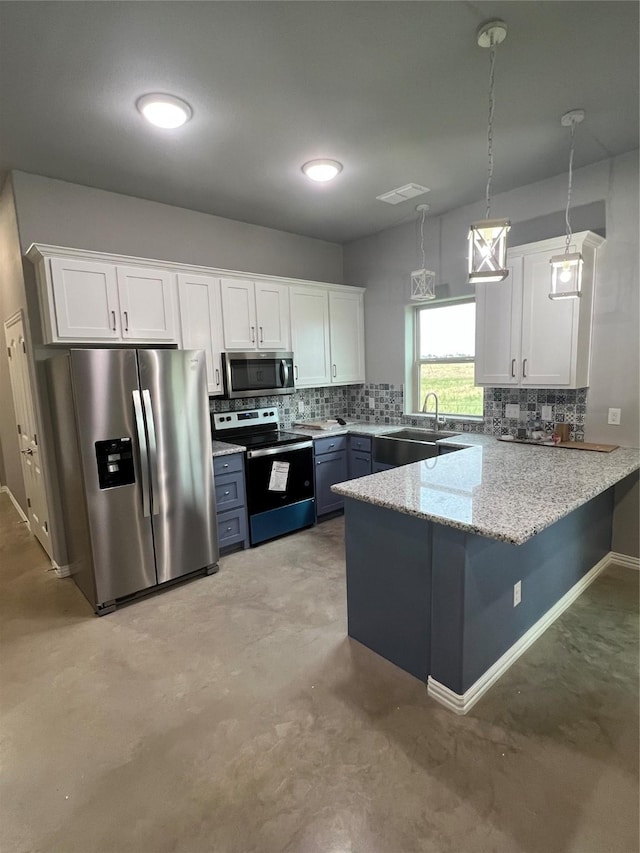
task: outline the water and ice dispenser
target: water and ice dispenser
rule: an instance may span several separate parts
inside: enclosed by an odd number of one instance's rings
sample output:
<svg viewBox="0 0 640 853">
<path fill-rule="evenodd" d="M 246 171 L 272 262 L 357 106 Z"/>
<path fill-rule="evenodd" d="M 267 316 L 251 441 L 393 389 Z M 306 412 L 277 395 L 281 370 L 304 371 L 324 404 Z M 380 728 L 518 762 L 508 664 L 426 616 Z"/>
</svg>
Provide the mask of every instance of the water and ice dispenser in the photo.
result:
<svg viewBox="0 0 640 853">
<path fill-rule="evenodd" d="M 95 442 L 96 456 L 100 490 L 134 483 L 135 479 L 131 438 L 128 437 Z"/>
</svg>

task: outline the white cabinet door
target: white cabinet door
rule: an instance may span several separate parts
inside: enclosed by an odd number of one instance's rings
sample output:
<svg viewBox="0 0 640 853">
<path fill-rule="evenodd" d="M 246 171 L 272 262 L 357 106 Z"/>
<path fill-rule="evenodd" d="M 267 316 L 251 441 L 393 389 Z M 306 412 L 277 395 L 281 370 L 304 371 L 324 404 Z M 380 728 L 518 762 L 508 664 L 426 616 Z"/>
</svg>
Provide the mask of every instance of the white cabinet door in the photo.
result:
<svg viewBox="0 0 640 853">
<path fill-rule="evenodd" d="M 476 319 L 475 384 L 501 387 L 519 384 L 521 364 L 520 355 L 520 344 L 522 301 L 522 263 L 519 257 L 514 263 L 508 260 L 509 276 L 502 282 L 476 284 Z"/>
<path fill-rule="evenodd" d="M 225 349 L 251 350 L 256 348 L 257 340 L 254 282 L 240 279 L 223 279 L 221 281 L 221 289 L 224 343 Z"/>
<path fill-rule="evenodd" d="M 194 274 L 178 273 L 178 288 L 180 311 L 182 345 L 184 349 L 201 349 L 205 351 L 208 394 L 213 395 L 223 394 L 221 354 L 222 346 L 222 330 L 220 288 L 219 278 Z"/>
<path fill-rule="evenodd" d="M 331 381 L 330 372 L 329 304 L 327 291 L 317 288 L 293 286 L 290 291 L 291 327 L 294 362 L 294 379 L 297 387 L 313 387 L 329 385 Z"/>
<path fill-rule="evenodd" d="M 122 337 L 127 340 L 169 342 L 176 340 L 174 297 L 174 277 L 170 272 L 158 269 L 147 269 L 140 267 L 117 266 L 117 276 L 122 332 Z"/>
<path fill-rule="evenodd" d="M 331 375 L 332 383 L 364 382 L 364 331 L 363 298 L 361 293 L 338 292 L 330 291 L 329 296 Z"/>
<path fill-rule="evenodd" d="M 120 317 L 118 301 L 118 291 L 115 266 L 83 259 L 50 258 L 51 277 L 56 329 L 52 330 L 54 339 L 61 340 L 81 340 L 94 341 L 120 339 Z"/>
<path fill-rule="evenodd" d="M 523 260 L 523 287 L 521 384 L 540 388 L 571 385 L 574 371 L 572 362 L 577 350 L 577 327 L 580 305 L 580 299 L 552 300 L 548 299 L 550 274 L 549 253 L 543 252 L 538 254 L 526 255 Z"/>
<path fill-rule="evenodd" d="M 290 350 L 289 288 L 285 285 L 274 283 L 256 281 L 255 286 L 255 295 L 257 326 L 257 342 L 258 348 L 266 350 Z"/>
</svg>

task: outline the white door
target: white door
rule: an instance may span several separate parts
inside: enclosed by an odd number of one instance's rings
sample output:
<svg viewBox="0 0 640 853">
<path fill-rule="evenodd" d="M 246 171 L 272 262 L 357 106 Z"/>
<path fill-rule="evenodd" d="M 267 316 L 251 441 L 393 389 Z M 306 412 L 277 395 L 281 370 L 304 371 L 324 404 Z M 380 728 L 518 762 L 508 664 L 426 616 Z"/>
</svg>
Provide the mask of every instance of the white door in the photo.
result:
<svg viewBox="0 0 640 853">
<path fill-rule="evenodd" d="M 575 358 L 577 343 L 579 299 L 552 300 L 548 298 L 550 283 L 549 252 L 543 252 L 524 257 L 523 278 L 522 347 L 522 384 L 539 388 L 569 386 L 572 382 L 572 362 Z"/>
<path fill-rule="evenodd" d="M 133 341 L 176 342 L 176 331 L 174 301 L 174 286 L 173 274 L 164 270 L 122 266 L 117 266 L 117 277 L 122 333 L 122 338 Z"/>
<path fill-rule="evenodd" d="M 328 294 L 324 290 L 301 287 L 291 287 L 290 296 L 292 342 L 294 361 L 294 379 L 297 387 L 316 387 L 330 384 L 330 351 Z"/>
<path fill-rule="evenodd" d="M 222 343 L 222 333 L 220 287 L 219 279 L 208 276 L 178 273 L 178 285 L 183 349 L 201 349 L 205 351 L 208 393 L 212 395 L 222 394 L 223 390 L 221 357 Z"/>
<path fill-rule="evenodd" d="M 500 387 L 519 384 L 521 372 L 520 345 L 522 306 L 522 258 L 517 258 L 512 261 L 508 260 L 509 275 L 505 280 L 498 282 L 476 284 L 476 330 L 475 353 L 475 384 L 486 385 Z"/>
<path fill-rule="evenodd" d="M 342 293 L 330 291 L 329 296 L 331 370 L 331 378 L 333 383 L 364 382 L 364 331 L 363 298 L 361 293 Z"/>
<path fill-rule="evenodd" d="M 48 511 L 42 469 L 41 453 L 37 432 L 22 314 L 21 311 L 5 323 L 5 335 L 9 359 L 9 367 L 23 477 L 27 499 L 27 515 L 31 531 L 39 541 L 47 553 L 51 556 L 51 546 L 48 519 Z"/>
<path fill-rule="evenodd" d="M 290 344 L 289 288 L 285 285 L 266 282 L 255 282 L 256 315 L 258 327 L 257 332 L 258 348 L 266 350 L 290 350 Z"/>
<path fill-rule="evenodd" d="M 60 258 L 51 258 L 51 281 L 55 311 L 56 338 L 62 340 L 81 340 L 92 341 L 118 339 L 120 335 L 120 319 L 118 301 L 118 290 L 115 266 L 91 261 Z"/>
<path fill-rule="evenodd" d="M 221 281 L 221 290 L 224 343 L 226 349 L 253 350 L 257 345 L 257 330 L 254 282 L 240 279 L 223 279 Z"/>
</svg>

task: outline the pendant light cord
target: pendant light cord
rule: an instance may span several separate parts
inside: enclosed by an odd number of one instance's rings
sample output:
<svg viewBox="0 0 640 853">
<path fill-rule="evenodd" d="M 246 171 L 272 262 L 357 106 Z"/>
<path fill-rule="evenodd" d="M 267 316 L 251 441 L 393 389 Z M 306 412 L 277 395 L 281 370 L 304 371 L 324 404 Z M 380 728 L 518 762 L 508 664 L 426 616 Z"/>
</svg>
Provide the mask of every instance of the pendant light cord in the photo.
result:
<svg viewBox="0 0 640 853">
<path fill-rule="evenodd" d="M 574 146 L 576 122 L 571 120 L 571 128 L 569 164 L 568 192 L 566 209 L 565 213 L 566 231 L 565 255 L 569 253 L 569 247 L 572 236 L 572 231 L 569 216 L 572 192 L 572 176 L 573 168 Z"/>
<path fill-rule="evenodd" d="M 422 211 L 420 231 L 421 240 L 420 242 L 422 262 L 422 269 L 425 269 L 425 260 L 424 237 L 424 227 L 426 212 L 426 207 L 424 207 Z"/>
<path fill-rule="evenodd" d="M 489 96 L 488 125 L 487 137 L 488 151 L 488 171 L 486 189 L 486 220 L 490 219 L 491 199 L 491 190 L 493 175 L 493 124 L 495 104 L 494 91 L 495 62 L 496 54 L 496 49 L 492 39 L 490 53 Z"/>
</svg>

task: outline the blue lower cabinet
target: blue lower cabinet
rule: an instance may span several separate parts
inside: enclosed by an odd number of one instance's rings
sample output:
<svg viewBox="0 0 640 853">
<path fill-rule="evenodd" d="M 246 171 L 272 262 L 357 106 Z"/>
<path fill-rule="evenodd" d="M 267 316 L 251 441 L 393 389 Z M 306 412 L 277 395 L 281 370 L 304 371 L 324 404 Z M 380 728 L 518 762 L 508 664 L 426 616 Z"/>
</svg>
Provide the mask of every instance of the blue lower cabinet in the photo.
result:
<svg viewBox="0 0 640 853">
<path fill-rule="evenodd" d="M 348 477 L 347 451 L 344 449 L 315 455 L 315 479 L 316 511 L 318 516 L 331 512 L 342 509 L 344 501 L 341 496 L 334 494 L 331 490 L 331 486 L 337 483 L 346 481 Z"/>
<path fill-rule="evenodd" d="M 244 457 L 242 453 L 214 457 L 214 481 L 216 497 L 216 512 L 218 531 L 218 544 L 221 552 L 226 549 L 240 545 L 245 548 L 249 548 L 249 538 L 247 521 L 245 479 L 244 474 Z"/>
<path fill-rule="evenodd" d="M 357 451 L 351 450 L 349 456 L 349 478 L 353 479 L 366 476 L 372 474 L 372 461 L 371 454 Z"/>
</svg>

